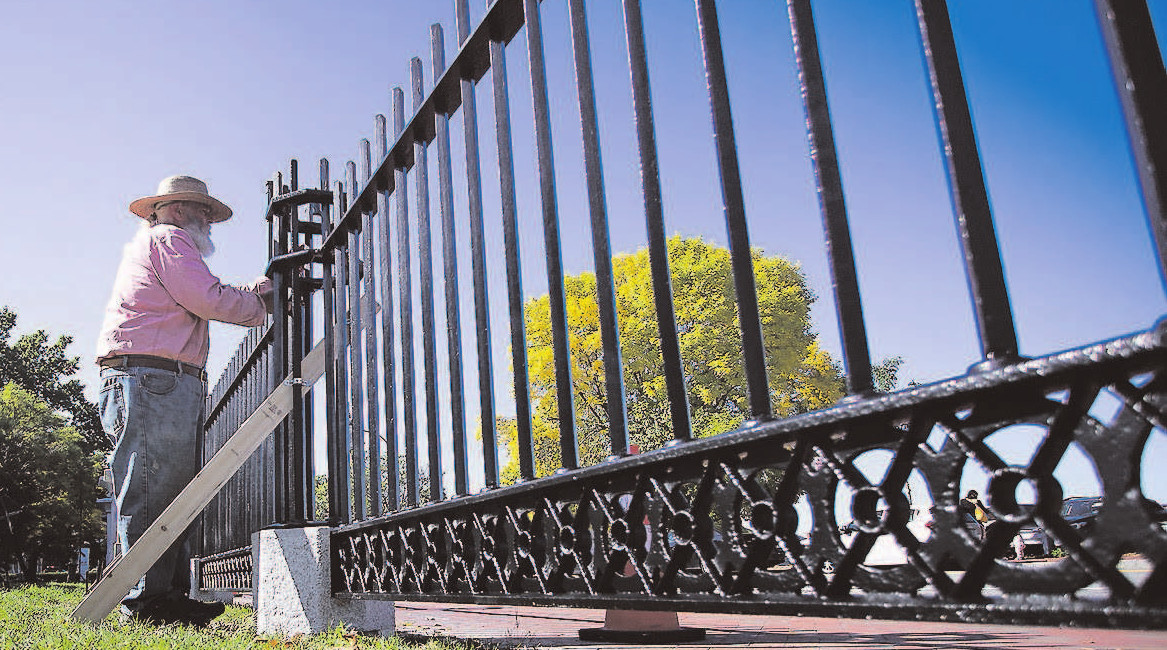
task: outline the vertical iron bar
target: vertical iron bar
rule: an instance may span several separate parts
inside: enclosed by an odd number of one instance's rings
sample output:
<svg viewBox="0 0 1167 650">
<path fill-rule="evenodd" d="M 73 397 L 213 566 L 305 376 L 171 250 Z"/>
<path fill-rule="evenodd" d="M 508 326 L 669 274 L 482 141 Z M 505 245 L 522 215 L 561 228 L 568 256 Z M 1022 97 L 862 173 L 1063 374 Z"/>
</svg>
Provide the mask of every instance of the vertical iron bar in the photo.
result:
<svg viewBox="0 0 1167 650">
<path fill-rule="evenodd" d="M 400 469 L 398 463 L 398 450 L 396 430 L 396 418 L 395 361 L 393 347 L 393 298 L 391 278 L 391 234 L 389 208 L 390 193 L 382 188 L 377 194 L 379 223 L 378 238 L 380 261 L 379 270 L 382 311 L 383 371 L 384 380 L 385 452 L 386 463 L 385 476 L 386 485 L 384 498 L 385 506 L 391 513 L 399 508 Z M 387 123 L 384 115 L 377 115 L 375 140 L 377 149 L 377 161 L 384 161 L 387 155 Z M 403 189 L 399 185 L 394 189 Z"/>
<path fill-rule="evenodd" d="M 533 104 L 548 283 L 549 303 L 555 366 L 562 469 L 575 469 L 578 465 L 578 449 L 574 416 L 574 401 L 559 233 L 551 127 L 538 0 L 523 0 Z"/>
<path fill-rule="evenodd" d="M 274 324 L 274 314 L 268 316 L 266 326 L 257 333 L 253 340 L 258 351 L 247 373 L 248 410 L 252 412 L 267 395 L 262 393 L 264 380 L 262 360 L 267 348 L 267 341 Z M 261 454 L 253 453 L 250 459 L 249 495 L 255 497 L 247 505 L 248 518 L 250 531 L 258 530 L 261 526 L 261 508 L 262 500 L 261 495 L 265 487 L 262 482 L 262 465 Z"/>
<path fill-rule="evenodd" d="M 355 498 L 352 488 L 352 471 L 350 467 L 350 457 L 351 429 L 354 425 L 349 408 L 351 404 L 348 373 L 350 369 L 349 358 L 349 323 L 350 315 L 348 307 L 348 249 L 341 241 L 334 250 L 334 270 L 336 281 L 336 290 L 334 296 L 336 317 L 337 355 L 335 362 L 337 367 L 337 392 L 334 397 L 338 410 L 338 441 L 336 462 L 342 470 L 345 500 L 340 504 L 342 509 L 339 520 L 342 524 L 352 522 L 352 502 Z M 338 227 L 346 213 L 347 203 L 343 181 L 335 181 L 334 199 L 338 217 Z"/>
<path fill-rule="evenodd" d="M 214 545 L 217 550 L 221 548 L 228 524 L 226 517 L 227 511 L 224 507 L 225 495 L 220 493 L 216 501 L 216 509 L 214 515 L 215 526 Z M 221 430 L 215 442 L 216 451 L 222 446 L 222 438 L 235 428 L 236 405 L 228 400 L 224 407 L 224 413 L 228 420 L 229 425 L 226 430 Z M 233 357 L 227 367 L 228 376 L 232 375 L 236 369 Z M 230 397 L 228 393 L 226 397 Z"/>
<path fill-rule="evenodd" d="M 259 341 L 260 350 L 250 374 L 252 385 L 253 400 L 256 405 L 266 398 L 266 376 L 264 372 L 266 356 L 269 350 L 272 327 L 268 327 Z M 264 482 L 262 453 L 257 453 L 252 456 L 253 488 L 256 497 L 252 509 L 253 530 L 257 530 L 262 527 L 264 496 L 267 492 L 268 487 Z M 268 318 L 274 328 L 274 315 Z"/>
<path fill-rule="evenodd" d="M 272 387 L 277 386 L 285 378 L 289 358 L 288 339 L 289 329 L 288 325 L 289 311 L 288 272 L 276 269 L 273 273 L 274 309 L 275 320 L 273 349 L 275 358 L 270 372 Z M 290 474 L 293 458 L 289 444 L 288 418 L 285 418 L 275 430 L 276 445 L 275 464 L 275 510 L 277 524 L 290 521 L 290 513 L 292 484 Z M 273 216 L 273 220 L 278 222 L 276 235 L 277 239 L 275 254 L 280 255 L 288 252 L 288 214 L 282 210 Z M 282 193 L 282 181 L 277 179 L 277 197 Z M 236 371 L 241 370 L 241 366 L 236 364 Z"/>
<path fill-rule="evenodd" d="M 298 444 L 301 450 L 301 458 L 298 467 L 301 499 L 302 521 L 315 520 L 315 492 L 313 393 L 311 386 L 305 386 L 306 391 L 295 391 L 301 406 L 297 410 L 301 423 Z M 294 285 L 298 344 L 294 352 L 294 376 L 300 378 L 302 368 L 302 361 L 310 351 L 313 339 L 312 300 L 313 289 L 309 283 L 312 274 L 312 264 L 308 263 L 296 269 Z M 298 235 L 296 250 L 312 247 L 312 233 L 300 231 L 300 222 L 298 216 L 295 223 Z M 314 204 L 308 210 L 308 220 L 314 223 L 318 206 Z"/>
<path fill-rule="evenodd" d="M 238 540 L 246 535 L 246 525 L 238 505 L 243 504 L 243 477 L 237 474 L 231 477 L 230 489 L 223 489 L 224 501 L 229 504 L 228 517 L 228 528 L 225 532 L 228 543 L 231 547 L 235 546 Z M 239 410 L 240 417 L 246 418 L 247 406 L 241 398 L 240 387 L 236 386 L 231 392 L 230 400 Z M 235 376 L 242 375 L 247 371 L 245 348 L 240 344 L 234 355 L 239 359 Z"/>
<path fill-rule="evenodd" d="M 303 426 L 302 445 L 304 451 L 302 475 L 304 480 L 302 488 L 304 492 L 304 511 L 306 520 L 315 520 L 315 488 L 313 390 L 312 386 L 306 386 L 301 410 Z M 300 348 L 298 352 L 298 364 L 310 353 L 313 343 L 313 326 L 312 289 L 306 284 L 312 276 L 311 265 L 307 265 L 300 271 L 301 285 L 301 300 L 299 313 L 300 325 Z M 305 235 L 305 245 L 311 247 L 311 235 Z M 301 368 L 297 365 L 297 378 Z"/>
<path fill-rule="evenodd" d="M 215 503 L 213 499 L 203 510 L 197 534 L 200 546 L 199 557 L 209 554 L 207 549 L 210 548 L 209 538 L 210 530 L 213 525 L 210 518 Z M 209 421 L 204 420 L 203 424 L 204 428 L 201 437 L 201 444 L 199 448 L 200 460 L 211 457 L 213 452 L 208 448 L 209 442 L 216 433 L 217 419 Z M 204 406 L 204 414 L 209 414 L 210 410 L 209 405 L 216 403 L 215 396 L 217 385 L 215 390 L 210 391 L 206 402 L 208 406 Z M 200 467 L 204 464 L 200 461 Z"/>
<path fill-rule="evenodd" d="M 251 487 L 250 457 L 239 474 L 241 500 L 237 505 L 237 515 L 246 531 L 252 531 L 250 517 L 249 499 Z M 253 412 L 254 404 L 251 393 L 251 382 L 253 369 L 253 362 L 248 364 L 239 380 L 236 390 L 245 412 Z M 250 355 L 257 332 L 262 330 L 259 328 L 249 329 L 240 345 L 245 355 Z"/>
<path fill-rule="evenodd" d="M 219 505 L 230 498 L 230 490 L 222 490 L 219 494 L 215 504 L 216 509 L 210 520 L 211 525 L 214 526 L 219 523 L 218 518 Z M 237 396 L 241 386 L 237 385 L 235 395 L 223 390 L 225 403 L 222 409 L 227 412 L 231 411 L 233 407 L 239 400 Z M 237 350 L 226 368 L 221 379 L 227 382 L 231 382 L 233 376 L 235 376 L 235 372 L 232 372 L 235 359 L 239 355 Z M 235 527 L 234 528 L 230 519 L 223 523 L 227 528 L 215 534 L 236 534 Z M 218 552 L 220 547 L 216 539 L 216 543 L 212 543 L 209 551 L 212 553 Z M 246 410 L 247 404 L 241 405 Z"/>
<path fill-rule="evenodd" d="M 241 411 L 246 416 L 253 412 L 246 390 L 246 382 L 252 371 L 252 364 L 247 362 L 250 350 L 247 344 L 252 337 L 254 330 L 250 330 L 238 347 L 237 354 L 244 362 L 240 364 L 239 373 L 239 383 L 234 386 L 232 400 L 238 403 Z M 247 496 L 246 489 L 247 485 L 245 476 L 237 473 L 233 478 L 235 482 L 232 493 L 232 513 L 236 528 L 236 540 L 248 537 L 251 531 L 246 519 L 244 506 Z"/>
<path fill-rule="evenodd" d="M 247 386 L 245 382 L 248 382 L 257 374 L 253 364 L 239 364 L 237 370 L 228 377 L 235 377 L 243 374 L 244 383 L 237 384 L 234 396 L 229 396 L 231 400 L 238 404 L 240 414 L 251 413 L 252 407 L 246 390 Z M 247 511 L 239 507 L 244 504 L 239 502 L 231 504 L 235 508 L 239 522 L 245 530 L 241 532 L 246 536 L 251 533 L 250 524 L 243 515 Z M 246 497 L 241 485 L 237 485 L 236 498 L 242 499 Z M 247 348 L 240 348 L 238 354 L 245 357 Z M 218 503 L 223 504 L 229 499 L 225 497 Z M 223 432 L 228 435 L 236 429 L 232 428 L 231 431 Z M 223 435 L 224 443 L 227 436 Z M 218 548 L 222 551 L 223 547 Z"/>
<path fill-rule="evenodd" d="M 677 332 L 663 214 L 663 209 L 652 104 L 640 0 L 624 0 L 625 27 L 629 56 L 633 103 L 640 160 L 641 178 L 654 298 L 661 344 L 663 368 L 669 400 L 674 439 L 682 442 L 692 438 L 689 405 Z"/>
<path fill-rule="evenodd" d="M 250 412 L 256 403 L 254 396 L 259 385 L 261 368 L 257 363 L 252 363 L 251 368 L 247 369 L 246 381 L 244 387 L 247 398 L 246 410 Z M 258 530 L 258 526 L 256 526 L 258 502 L 245 504 L 245 509 L 247 526 L 251 530 Z M 247 475 L 247 487 L 251 488 L 259 481 L 258 457 L 252 453 L 251 466 Z M 219 412 L 215 419 L 216 433 L 216 440 L 219 433 L 225 427 L 224 412 Z M 273 316 L 268 316 L 264 328 L 259 330 L 261 334 L 265 334 L 269 331 L 268 327 L 272 322 Z"/>
<path fill-rule="evenodd" d="M 242 482 L 243 502 L 238 505 L 239 515 L 248 531 L 253 530 L 251 526 L 251 506 L 250 502 L 252 480 L 251 459 L 247 459 L 247 463 L 242 474 Z M 254 377 L 254 361 L 244 369 L 243 376 L 238 385 L 240 400 L 243 404 L 244 411 L 251 412 L 254 407 L 254 399 L 252 399 L 252 385 Z M 256 340 L 256 333 L 261 329 L 251 329 L 247 334 L 242 344 L 245 350 L 253 349 L 251 344 Z M 222 383 L 223 378 L 219 378 Z"/>
<path fill-rule="evenodd" d="M 269 435 L 260 448 L 260 455 L 257 464 L 258 481 L 262 491 L 257 508 L 257 515 L 261 527 L 265 526 L 274 522 L 274 476 L 272 472 L 272 447 L 274 443 L 273 436 Z M 256 369 L 256 383 L 260 386 L 260 391 L 269 394 L 272 382 L 271 371 L 272 346 L 275 339 L 275 317 L 272 315 L 272 328 L 262 356 Z M 235 429 L 237 423 L 232 419 L 230 429 Z"/>
<path fill-rule="evenodd" d="M 455 494 L 462 495 L 469 493 L 468 480 L 462 366 L 462 353 L 457 258 L 453 209 L 453 194 L 449 126 L 449 116 L 440 110 L 435 110 L 435 130 L 438 154 L 439 204 L 442 234 L 447 342 L 449 365 L 451 428 L 453 447 Z M 439 79 L 445 71 L 444 43 L 442 27 L 435 23 L 431 28 L 431 57 L 434 79 Z"/>
<path fill-rule="evenodd" d="M 278 254 L 277 241 L 279 229 L 279 215 L 273 212 L 268 215 L 268 255 L 269 259 Z M 270 203 L 280 192 L 279 184 L 283 181 L 277 175 L 273 175 L 272 179 L 266 183 L 266 190 Z M 237 425 L 234 409 L 227 409 L 228 430 L 234 430 Z M 278 427 L 276 427 L 270 437 L 265 441 L 265 445 L 274 444 L 274 440 L 278 437 Z M 277 274 L 273 273 L 272 279 L 273 287 L 273 305 L 275 299 L 277 287 Z M 278 327 L 274 319 L 278 317 L 278 313 L 273 306 L 273 322 L 272 333 L 274 337 Z M 265 482 L 267 479 L 268 459 L 265 454 L 262 469 Z M 274 494 L 269 494 L 264 503 L 269 503 L 274 498 Z M 265 378 L 264 383 L 268 384 L 269 378 Z M 272 488 L 277 488 L 273 483 Z M 265 365 L 264 370 L 268 370 Z"/>
<path fill-rule="evenodd" d="M 463 77 L 460 82 L 463 119 L 470 230 L 470 239 L 477 342 L 479 401 L 485 487 L 490 488 L 498 486 L 498 467 L 491 345 L 484 228 L 475 87 L 473 80 Z M 456 26 L 459 44 L 464 44 L 470 33 L 468 0 L 455 0 Z"/>
<path fill-rule="evenodd" d="M 213 537 L 213 544 L 216 549 L 221 548 L 227 522 L 225 517 L 227 511 L 224 507 L 225 495 L 219 494 L 216 503 L 216 508 L 214 514 L 215 529 Z M 222 441 L 234 427 L 235 412 L 234 405 L 229 402 L 224 406 L 224 413 L 228 426 L 220 428 L 217 432 L 215 443 L 216 452 L 222 445 Z M 232 368 L 229 363 L 228 369 L 229 373 Z"/>
<path fill-rule="evenodd" d="M 209 519 L 212 523 L 209 538 L 212 549 L 217 547 L 223 524 L 221 517 L 221 499 L 223 495 L 219 494 L 213 504 L 213 508 L 209 515 Z M 215 436 L 211 441 L 212 456 L 219 448 L 219 440 L 222 435 L 223 430 L 229 426 L 229 419 L 231 415 L 231 406 L 228 401 L 223 407 L 218 418 L 219 421 L 215 431 Z M 230 372 L 230 363 L 224 371 L 225 375 Z"/>
<path fill-rule="evenodd" d="M 343 506 L 348 500 L 348 482 L 342 459 L 343 441 L 343 429 L 340 410 L 337 406 L 339 375 L 337 364 L 338 352 L 338 327 L 335 295 L 339 290 L 335 270 L 335 251 L 323 251 L 322 260 L 323 338 L 324 342 L 325 370 L 326 451 L 328 468 L 329 522 L 334 524 L 344 521 L 341 516 Z M 331 203 L 322 204 L 321 222 L 322 240 L 327 239 L 331 229 Z M 328 189 L 330 184 L 328 159 L 320 159 L 320 189 Z M 338 204 L 339 196 L 334 194 L 333 203 Z"/>
<path fill-rule="evenodd" d="M 243 476 L 237 474 L 230 499 L 234 503 L 231 503 L 232 516 L 236 532 L 232 544 L 242 538 L 249 536 L 250 531 L 243 506 L 246 498 L 246 484 Z M 242 381 L 234 387 L 231 399 L 239 405 L 240 412 L 244 418 L 252 412 L 251 404 L 249 404 L 244 382 L 253 371 L 252 364 L 247 363 L 249 348 L 245 345 L 251 337 L 247 336 L 237 349 L 237 354 L 242 361 L 239 366 L 238 375 L 242 375 Z"/>
<path fill-rule="evenodd" d="M 268 233 L 267 240 L 267 251 L 268 259 L 272 258 L 275 254 L 274 243 L 275 229 L 274 220 L 276 215 L 268 214 L 267 217 Z M 267 198 L 267 204 L 270 205 L 274 197 L 279 191 L 275 188 L 274 181 L 270 180 L 265 182 L 265 186 Z"/>
<path fill-rule="evenodd" d="M 832 276 L 849 394 L 869 393 L 873 388 L 871 363 L 852 244 L 820 56 L 810 0 L 787 0 L 794 52 L 800 80 L 812 161 L 818 186 L 818 194 Z"/>
<path fill-rule="evenodd" d="M 1167 75 L 1146 1 L 1095 0 L 1096 10 L 1109 55 L 1113 76 L 1122 106 L 1145 209 L 1157 246 L 1161 280 L 1167 282 L 1167 113 L 1163 108 L 1167 103 Z"/>
<path fill-rule="evenodd" d="M 272 465 L 273 479 L 275 487 L 273 491 L 274 523 L 283 523 L 288 521 L 289 505 L 291 451 L 290 446 L 289 418 L 285 417 L 272 435 Z M 273 373 L 270 378 L 273 390 L 284 379 L 288 362 L 288 293 L 287 273 L 275 272 L 282 286 L 280 293 L 284 308 L 280 310 L 278 304 L 275 312 L 280 328 L 276 332 L 279 343 L 273 347 L 273 355 L 269 372 Z M 288 221 L 286 213 L 279 213 L 276 217 L 277 230 L 276 234 L 275 251 L 276 255 L 287 253 L 289 248 L 288 236 Z M 275 172 L 275 185 L 277 196 L 287 192 L 282 172 Z M 238 410 L 238 423 L 232 429 L 236 429 L 245 419 L 245 414 Z"/>
<path fill-rule="evenodd" d="M 695 0 L 696 4 L 701 45 L 706 72 L 718 165 L 742 339 L 743 358 L 752 419 L 756 421 L 772 418 L 772 413 L 766 369 L 765 350 L 759 315 L 751 250 L 749 240 L 731 110 L 716 8 L 714 0 Z"/>
<path fill-rule="evenodd" d="M 427 147 L 423 140 L 414 139 L 414 152 L 419 251 L 420 300 L 422 327 L 423 363 L 426 403 L 429 479 L 431 500 L 438 501 L 442 500 L 441 483 L 441 457 L 438 416 L 433 294 L 433 271 L 429 198 Z M 411 82 L 413 94 L 413 108 L 415 116 L 419 113 L 424 99 L 422 64 L 420 58 L 414 57 L 411 61 Z"/>
<path fill-rule="evenodd" d="M 288 469 L 289 483 L 289 502 L 288 522 L 302 523 L 308 520 L 306 503 L 309 498 L 306 490 L 305 457 L 310 455 L 306 448 L 303 392 L 298 389 L 292 391 L 292 406 L 289 416 L 289 429 L 290 465 Z M 288 358 L 290 377 L 297 378 L 301 377 L 303 309 L 302 268 L 290 268 L 283 272 L 291 295 L 287 317 L 289 321 L 289 340 Z M 299 208 L 294 206 L 288 210 L 288 223 L 289 243 L 286 253 L 298 247 L 300 234 L 299 229 Z M 298 162 L 294 159 L 290 161 L 289 188 L 292 193 L 298 190 Z"/>
<path fill-rule="evenodd" d="M 405 442 L 406 482 L 406 505 L 411 506 L 419 504 L 417 427 L 415 404 L 415 375 L 413 361 L 413 330 L 411 266 L 410 258 L 407 181 L 405 168 L 394 168 L 398 242 L 397 257 L 399 297 L 400 341 L 402 364 L 403 421 Z M 394 131 L 397 139 L 401 138 L 404 131 L 404 96 L 401 88 L 393 88 L 393 109 Z M 398 471 L 398 461 L 394 459 L 394 471 Z"/>
<path fill-rule="evenodd" d="M 534 479 L 534 449 L 531 425 L 529 386 L 522 284 L 520 249 L 518 236 L 514 165 L 511 132 L 505 49 L 502 41 L 492 38 L 490 45 L 490 55 L 501 200 L 501 207 L 507 278 L 514 390 L 516 409 L 516 429 L 520 480 Z"/>
<path fill-rule="evenodd" d="M 237 516 L 245 530 L 250 530 L 250 523 L 248 516 L 247 499 L 248 495 L 247 490 L 250 486 L 250 476 L 245 467 L 243 472 L 238 472 L 240 500 L 236 507 Z M 236 397 L 245 412 L 250 412 L 252 408 L 251 395 L 250 397 L 251 364 L 248 364 L 243 370 L 242 374 L 236 381 L 235 391 Z M 252 329 L 247 332 L 239 347 L 245 354 L 249 348 L 248 344 L 252 341 L 256 330 Z M 220 381 L 224 381 L 225 377 L 220 377 Z"/>
<path fill-rule="evenodd" d="M 266 350 L 268 333 L 271 328 L 266 328 L 256 338 L 256 345 L 259 349 L 259 353 L 249 372 L 249 377 L 251 400 L 253 407 L 257 407 L 260 402 L 266 398 L 266 394 L 262 394 L 262 359 Z M 248 504 L 250 512 L 252 530 L 258 530 L 261 526 L 261 512 L 262 494 L 264 490 L 261 471 L 261 455 L 253 454 L 251 460 L 251 492 L 254 496 L 254 501 Z M 274 323 L 274 315 L 268 317 L 268 323 Z"/>
<path fill-rule="evenodd" d="M 213 552 L 216 547 L 219 501 L 217 497 L 204 515 L 206 523 L 204 531 L 205 548 L 206 552 Z M 207 437 L 207 446 L 206 457 L 211 457 L 217 450 L 217 441 L 223 428 L 223 420 L 227 410 L 225 405 L 216 416 L 214 424 Z"/>
<path fill-rule="evenodd" d="M 615 293 L 600 144 L 599 140 L 589 40 L 584 0 L 569 0 L 570 23 L 584 150 L 585 173 L 588 191 L 596 281 L 596 290 L 605 374 L 605 385 L 610 443 L 612 458 L 628 454 L 627 418 L 619 335 L 615 302 Z"/>
<path fill-rule="evenodd" d="M 215 508 L 210 511 L 208 518 L 211 523 L 211 529 L 208 537 L 211 548 L 217 548 L 222 531 L 221 515 L 223 498 L 221 494 L 215 500 Z M 211 455 L 218 451 L 219 446 L 218 444 L 219 438 L 222 438 L 225 427 L 225 419 L 229 417 L 230 413 L 230 409 L 229 405 L 224 405 L 216 420 L 215 434 L 215 438 L 211 440 Z"/>
<path fill-rule="evenodd" d="M 256 370 L 253 363 L 242 366 L 239 370 L 243 377 L 236 387 L 236 396 L 232 398 L 238 401 L 243 413 L 252 413 L 251 395 L 247 390 Z M 238 493 L 240 501 L 236 504 L 237 516 L 244 530 L 244 536 L 250 533 L 251 529 L 249 520 L 247 520 L 245 503 L 247 495 L 245 490 L 247 485 L 241 476 Z M 253 339 L 254 329 L 240 346 L 240 353 L 246 358 L 248 349 L 245 344 Z"/>
<path fill-rule="evenodd" d="M 919 30 L 934 99 L 933 108 L 944 156 L 954 212 L 964 254 L 967 279 L 974 304 L 984 367 L 991 367 L 1017 359 L 1018 346 L 1010 303 L 977 144 L 945 0 L 916 0 Z"/>
<path fill-rule="evenodd" d="M 239 369 L 243 374 L 243 379 L 236 388 L 239 404 L 243 407 L 244 414 L 252 411 L 251 386 L 256 380 L 257 371 L 253 363 Z M 238 503 L 239 517 L 246 530 L 251 530 L 250 510 L 247 506 L 246 499 L 247 495 L 245 489 L 250 487 L 251 479 L 250 474 L 242 486 L 244 503 Z M 245 343 L 252 341 L 254 337 L 253 333 L 246 337 Z M 218 380 L 231 380 L 225 372 L 223 377 Z M 218 424 L 222 424 L 222 418 L 217 416 Z"/>
<path fill-rule="evenodd" d="M 279 523 L 279 492 L 275 489 L 277 482 L 278 460 L 277 439 L 273 436 L 269 436 L 266 442 L 265 461 L 265 486 L 268 492 L 266 518 L 265 525 Z M 273 325 L 273 336 L 268 348 L 264 361 L 263 379 L 266 385 L 268 395 L 279 385 L 274 371 L 279 363 L 279 358 L 276 351 L 275 329 Z M 237 414 L 236 421 L 231 430 L 235 432 L 244 420 L 241 414 Z"/>
<path fill-rule="evenodd" d="M 370 516 L 378 516 L 382 513 L 381 466 L 381 457 L 378 409 L 377 335 L 376 320 L 376 293 L 374 249 L 374 230 L 373 221 L 374 211 L 362 211 L 362 245 L 364 288 L 364 316 L 368 321 L 364 329 L 366 353 L 366 386 L 368 437 L 368 496 Z M 366 139 L 361 140 L 362 181 L 367 185 L 371 178 L 371 157 L 370 142 Z"/>
<path fill-rule="evenodd" d="M 256 499 L 253 508 L 253 516 L 256 531 L 266 524 L 264 520 L 265 506 L 269 498 L 270 486 L 265 482 L 264 449 L 261 445 L 260 453 L 253 454 L 254 481 L 256 493 Z M 269 317 L 271 327 L 267 328 L 262 338 L 261 349 L 252 370 L 253 386 L 257 404 L 267 397 L 268 393 L 267 388 L 266 360 L 270 352 L 270 344 L 274 330 L 274 314 Z"/>
<path fill-rule="evenodd" d="M 361 349 L 362 314 L 361 301 L 361 285 L 360 234 L 355 226 L 347 231 L 349 309 L 350 373 L 351 422 L 350 435 L 351 470 L 353 490 L 354 516 L 357 521 L 365 520 L 367 504 L 365 480 L 366 479 L 363 404 L 363 375 Z M 350 160 L 346 165 L 348 193 L 354 204 L 359 194 L 355 164 Z"/>
<path fill-rule="evenodd" d="M 259 465 L 260 481 L 262 485 L 263 492 L 260 504 L 260 513 L 261 527 L 274 523 L 274 474 L 272 470 L 272 459 L 274 443 L 274 436 L 268 436 L 261 448 L 262 453 Z M 271 339 L 268 343 L 261 358 L 258 381 L 264 394 L 269 394 L 273 388 L 270 369 L 273 352 L 275 328 L 275 319 L 273 315 L 273 326 L 271 330 Z M 231 429 L 235 429 L 237 424 L 233 422 Z"/>
</svg>

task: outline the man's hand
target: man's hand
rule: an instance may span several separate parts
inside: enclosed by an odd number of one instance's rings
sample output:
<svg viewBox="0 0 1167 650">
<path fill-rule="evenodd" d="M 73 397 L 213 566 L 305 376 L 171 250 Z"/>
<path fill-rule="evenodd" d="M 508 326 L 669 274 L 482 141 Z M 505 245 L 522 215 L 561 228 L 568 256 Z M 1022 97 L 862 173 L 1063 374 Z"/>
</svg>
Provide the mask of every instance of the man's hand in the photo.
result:
<svg viewBox="0 0 1167 650">
<path fill-rule="evenodd" d="M 263 301 L 268 313 L 273 313 L 274 307 L 274 294 L 272 282 L 270 278 L 266 276 L 261 276 L 252 283 L 251 290 L 258 294 Z"/>
</svg>

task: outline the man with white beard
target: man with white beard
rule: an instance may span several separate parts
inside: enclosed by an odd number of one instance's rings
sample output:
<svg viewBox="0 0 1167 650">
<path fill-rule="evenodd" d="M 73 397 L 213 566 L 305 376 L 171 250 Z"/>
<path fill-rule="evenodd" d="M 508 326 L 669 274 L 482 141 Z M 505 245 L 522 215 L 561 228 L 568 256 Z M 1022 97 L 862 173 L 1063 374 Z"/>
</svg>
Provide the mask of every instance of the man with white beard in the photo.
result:
<svg viewBox="0 0 1167 650">
<path fill-rule="evenodd" d="M 246 326 L 261 326 L 272 307 L 272 286 L 266 276 L 245 287 L 226 286 L 211 272 L 203 259 L 215 250 L 210 237 L 211 224 L 231 218 L 231 209 L 209 194 L 205 182 L 189 176 L 173 176 L 162 180 L 156 194 L 131 202 L 130 211 L 144 220 L 140 231 L 125 248 L 98 342 L 96 356 L 103 380 L 98 403 L 104 430 L 115 444 L 110 460 L 118 515 L 116 535 L 123 553 L 135 542 L 196 474 L 206 386 L 205 366 L 209 347 L 209 320 L 216 320 Z M 159 559 L 122 601 L 123 616 L 147 622 L 204 625 L 225 609 L 221 603 L 204 603 L 190 599 L 189 552 L 184 535 Z"/>
</svg>

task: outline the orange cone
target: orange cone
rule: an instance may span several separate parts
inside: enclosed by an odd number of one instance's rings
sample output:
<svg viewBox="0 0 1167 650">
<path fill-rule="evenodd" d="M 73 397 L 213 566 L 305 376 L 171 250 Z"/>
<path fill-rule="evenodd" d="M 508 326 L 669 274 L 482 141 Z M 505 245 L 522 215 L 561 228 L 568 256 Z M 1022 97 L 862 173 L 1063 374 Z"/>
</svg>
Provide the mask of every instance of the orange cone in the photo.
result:
<svg viewBox="0 0 1167 650">
<path fill-rule="evenodd" d="M 601 641 L 646 644 L 665 644 L 705 639 L 706 631 L 702 628 L 680 627 L 677 612 L 608 609 L 605 613 L 605 622 L 602 628 L 583 628 L 579 630 L 579 639 L 586 641 Z"/>
<path fill-rule="evenodd" d="M 680 627 L 677 612 L 636 610 L 607 609 L 605 613 L 604 626 L 599 628 L 583 628 L 579 630 L 579 638 L 584 641 L 619 642 L 646 644 L 663 644 L 702 640 L 707 635 L 704 628 Z M 640 453 L 639 447 L 634 444 L 628 446 L 630 454 Z M 624 572 L 625 577 L 635 574 L 630 562 Z"/>
</svg>

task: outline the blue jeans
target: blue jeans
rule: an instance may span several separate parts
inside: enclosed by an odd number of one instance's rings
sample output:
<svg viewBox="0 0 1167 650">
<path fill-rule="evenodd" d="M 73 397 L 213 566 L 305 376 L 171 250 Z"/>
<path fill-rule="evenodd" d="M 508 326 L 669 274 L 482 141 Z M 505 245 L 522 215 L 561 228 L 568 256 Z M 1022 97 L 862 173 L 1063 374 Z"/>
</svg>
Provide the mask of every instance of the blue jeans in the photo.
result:
<svg viewBox="0 0 1167 650">
<path fill-rule="evenodd" d="M 118 520 L 116 531 L 123 555 L 198 472 L 201 457 L 199 445 L 205 398 L 205 386 L 197 377 L 168 371 L 137 367 L 103 369 L 99 405 L 103 428 L 115 444 L 110 463 L 112 469 Z M 125 609 L 137 612 L 160 599 L 186 597 L 190 590 L 188 528 L 147 572 L 122 602 Z"/>
</svg>

